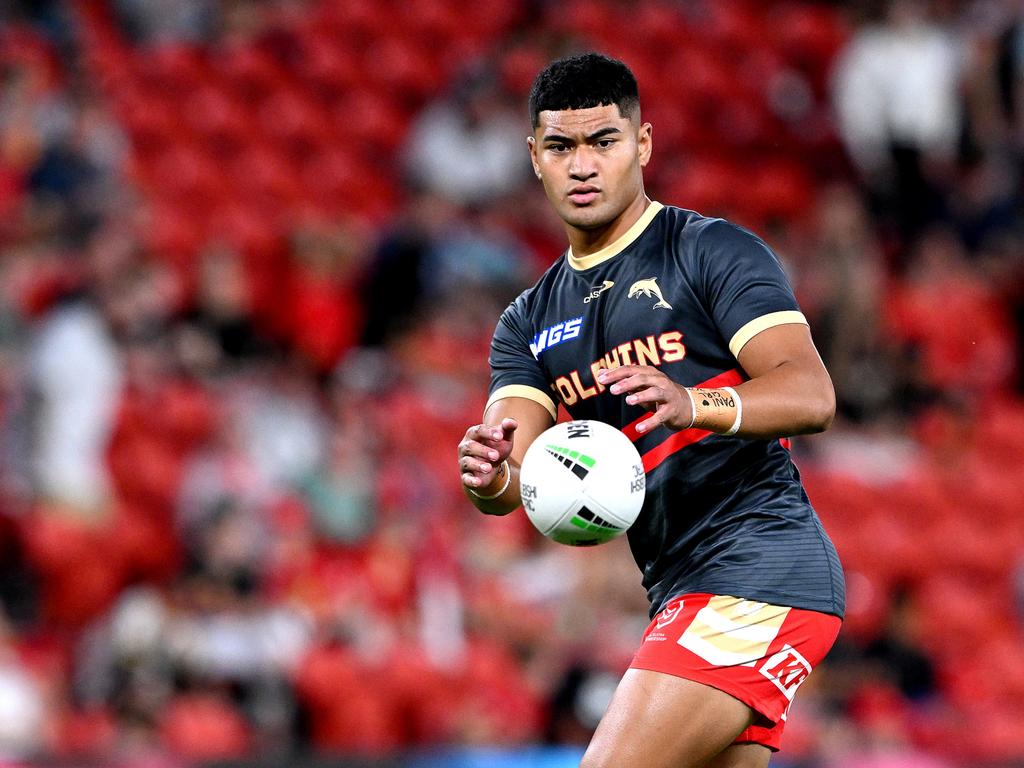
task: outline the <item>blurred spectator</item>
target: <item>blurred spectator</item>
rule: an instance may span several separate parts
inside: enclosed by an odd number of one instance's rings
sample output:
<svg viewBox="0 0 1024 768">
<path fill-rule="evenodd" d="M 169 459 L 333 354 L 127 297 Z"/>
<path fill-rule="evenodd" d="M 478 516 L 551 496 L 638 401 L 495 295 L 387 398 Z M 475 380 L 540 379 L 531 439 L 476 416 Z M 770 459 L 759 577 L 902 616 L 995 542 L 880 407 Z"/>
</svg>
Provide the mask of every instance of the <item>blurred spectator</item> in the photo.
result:
<svg viewBox="0 0 1024 768">
<path fill-rule="evenodd" d="M 393 339 L 395 335 L 404 331 L 423 313 L 427 290 L 429 257 L 435 242 L 443 231 L 450 227 L 458 215 L 458 208 L 443 196 L 430 192 L 415 193 L 398 214 L 393 224 L 386 229 L 372 256 L 368 267 L 363 291 L 366 313 L 362 342 L 369 346 L 376 346 Z"/>
<path fill-rule="evenodd" d="M 932 660 L 920 650 L 923 638 L 919 620 L 915 612 L 914 597 L 906 590 L 897 590 L 892 601 L 887 624 L 883 633 L 872 641 L 865 649 L 866 659 L 881 666 L 883 677 L 890 680 L 907 699 L 920 702 L 928 699 L 936 693 L 936 672 Z"/>
<path fill-rule="evenodd" d="M 186 318 L 185 331 L 180 341 L 183 346 L 183 352 L 203 369 L 212 372 L 218 368 L 224 357 L 230 364 L 265 350 L 267 346 L 266 340 L 259 337 L 253 323 L 252 289 L 239 253 L 228 246 L 216 244 L 207 248 L 198 258 L 195 305 Z"/>
<path fill-rule="evenodd" d="M 427 254 L 426 263 L 421 266 L 425 289 L 433 302 L 446 302 L 458 295 L 465 302 L 475 293 L 490 294 L 499 304 L 511 300 L 518 291 L 526 287 L 529 270 L 529 260 L 526 250 L 507 226 L 500 210 L 485 208 L 475 212 L 467 212 L 462 219 L 441 233 Z"/>
<path fill-rule="evenodd" d="M 823 191 L 817 210 L 817 240 L 813 254 L 802 267 L 800 292 L 809 294 L 805 308 L 811 320 L 818 346 L 831 374 L 836 393 L 838 413 L 859 423 L 889 423 L 899 417 L 900 407 L 908 405 L 906 388 L 910 383 L 901 379 L 908 374 L 900 365 L 899 350 L 889 343 L 880 323 L 885 297 L 887 278 L 883 253 L 857 189 L 836 185 Z"/>
<path fill-rule="evenodd" d="M 871 191 L 879 197 L 878 211 L 893 208 L 902 237 L 913 239 L 922 228 L 943 214 L 942 174 L 954 158 L 963 120 L 958 92 L 963 53 L 951 30 L 932 18 L 934 10 L 926 0 L 894 0 L 886 6 L 883 21 L 861 27 L 837 61 L 834 77 L 834 101 L 839 130 L 849 153 Z"/>
<path fill-rule="evenodd" d="M 210 38 L 217 22 L 217 3 L 207 0 L 114 0 L 114 7 L 129 39 L 142 44 L 153 44 L 202 41 Z"/>
<path fill-rule="evenodd" d="M 284 320 L 288 328 L 288 338 L 293 348 L 319 373 L 329 372 L 360 338 L 364 313 L 362 298 L 356 288 L 363 271 L 366 258 L 363 237 L 355 225 L 331 231 L 301 230 L 293 238 L 292 253 L 293 265 L 288 299 L 283 304 Z"/>
<path fill-rule="evenodd" d="M 0 759 L 13 760 L 35 757 L 45 748 L 49 728 L 46 692 L 27 664 L 19 656 L 18 651 L 11 643 L 11 636 L 5 619 L 0 616 Z"/>
<path fill-rule="evenodd" d="M 458 84 L 451 97 L 426 108 L 411 129 L 406 150 L 406 166 L 412 183 L 465 206 L 478 208 L 489 204 L 517 189 L 528 178 L 530 168 L 525 137 L 529 134 L 528 122 L 521 113 L 510 106 L 498 80 L 487 71 L 471 74 Z"/>
<path fill-rule="evenodd" d="M 66 304 L 45 318 L 39 330 L 30 362 L 32 386 L 37 398 L 34 423 L 36 446 L 34 467 L 37 486 L 42 495 L 92 516 L 103 514 L 109 501 L 109 479 L 105 458 L 123 378 L 122 361 L 104 319 L 92 303 L 82 300 Z"/>
</svg>

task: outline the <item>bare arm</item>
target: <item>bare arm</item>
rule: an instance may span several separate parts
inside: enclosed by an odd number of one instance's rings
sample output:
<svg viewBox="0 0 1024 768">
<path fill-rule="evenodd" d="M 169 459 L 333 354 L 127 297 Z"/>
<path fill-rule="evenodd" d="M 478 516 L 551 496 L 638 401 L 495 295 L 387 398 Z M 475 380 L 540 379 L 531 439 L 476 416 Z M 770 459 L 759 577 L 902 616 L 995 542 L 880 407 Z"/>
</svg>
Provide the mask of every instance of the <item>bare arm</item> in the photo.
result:
<svg viewBox="0 0 1024 768">
<path fill-rule="evenodd" d="M 482 513 L 494 515 L 505 515 L 522 505 L 519 484 L 519 468 L 530 444 L 554 422 L 548 410 L 536 402 L 525 398 L 511 397 L 495 401 L 487 408 L 482 423 L 469 428 L 458 448 L 459 468 L 466 495 Z"/>
<path fill-rule="evenodd" d="M 739 362 L 751 380 L 735 388 L 743 399 L 744 413 L 740 434 L 745 437 L 770 438 L 822 432 L 831 425 L 835 412 L 835 394 L 830 377 L 813 343 L 809 328 L 801 323 L 772 327 L 755 336 L 739 352 Z"/>
<path fill-rule="evenodd" d="M 741 437 L 767 439 L 824 431 L 831 424 L 835 410 L 835 396 L 830 378 L 815 348 L 808 328 L 801 324 L 785 324 L 769 328 L 753 337 L 739 352 L 739 361 L 750 380 L 733 388 L 742 403 L 742 416 L 737 435 Z M 663 424 L 673 430 L 695 427 L 725 434 L 735 423 L 739 405 L 727 390 L 694 388 L 689 390 L 673 382 L 660 370 L 645 366 L 625 366 L 602 372 L 599 381 L 614 394 L 624 394 L 629 404 L 640 404 L 653 414 L 636 427 L 640 433 Z"/>
</svg>

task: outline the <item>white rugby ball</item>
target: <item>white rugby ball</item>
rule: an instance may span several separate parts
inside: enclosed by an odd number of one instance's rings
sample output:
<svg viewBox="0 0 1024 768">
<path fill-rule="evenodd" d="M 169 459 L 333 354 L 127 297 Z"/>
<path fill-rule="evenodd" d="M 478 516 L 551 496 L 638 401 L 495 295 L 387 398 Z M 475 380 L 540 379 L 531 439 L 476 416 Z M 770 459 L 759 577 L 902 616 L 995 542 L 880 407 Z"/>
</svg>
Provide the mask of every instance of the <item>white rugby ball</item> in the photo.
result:
<svg viewBox="0 0 1024 768">
<path fill-rule="evenodd" d="M 520 470 L 520 484 L 523 506 L 532 524 L 545 536 L 560 544 L 575 546 L 590 546 L 605 543 L 625 532 L 637 519 L 645 499 L 646 479 L 641 457 L 632 442 L 617 428 L 596 420 L 578 420 L 558 424 L 545 431 L 529 446 Z"/>
</svg>

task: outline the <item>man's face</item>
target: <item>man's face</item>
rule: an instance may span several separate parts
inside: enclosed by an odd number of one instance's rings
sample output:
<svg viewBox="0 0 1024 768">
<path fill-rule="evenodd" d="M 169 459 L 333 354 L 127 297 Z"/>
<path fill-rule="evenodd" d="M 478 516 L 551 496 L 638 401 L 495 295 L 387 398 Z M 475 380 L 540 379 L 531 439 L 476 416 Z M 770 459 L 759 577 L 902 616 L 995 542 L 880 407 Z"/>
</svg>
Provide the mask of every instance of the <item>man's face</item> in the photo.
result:
<svg viewBox="0 0 1024 768">
<path fill-rule="evenodd" d="M 585 230 L 601 228 L 611 223 L 643 193 L 642 169 L 649 161 L 651 150 L 651 125 L 621 116 L 617 106 L 610 105 L 574 110 L 542 111 L 539 116 L 539 124 L 528 141 L 534 170 L 542 181 L 546 194 L 559 216 L 570 226 Z"/>
</svg>

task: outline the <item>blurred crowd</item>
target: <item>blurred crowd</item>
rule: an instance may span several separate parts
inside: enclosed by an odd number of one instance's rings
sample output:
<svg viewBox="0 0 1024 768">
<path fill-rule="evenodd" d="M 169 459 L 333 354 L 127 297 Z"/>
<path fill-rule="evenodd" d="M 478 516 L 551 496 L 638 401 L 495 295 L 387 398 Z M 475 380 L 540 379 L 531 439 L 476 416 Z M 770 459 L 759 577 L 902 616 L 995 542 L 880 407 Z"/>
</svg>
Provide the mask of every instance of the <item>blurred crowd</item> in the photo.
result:
<svg viewBox="0 0 1024 768">
<path fill-rule="evenodd" d="M 501 309 L 565 249 L 564 234 L 528 171 L 526 90 L 550 58 L 587 48 L 622 57 L 637 73 L 656 148 L 647 183 L 651 198 L 734 220 L 762 234 L 785 262 L 837 389 L 840 416 L 829 434 L 796 441 L 796 462 L 848 568 L 849 616 L 836 651 L 802 689 L 777 765 L 838 768 L 940 768 L 1011 765 L 1023 760 L 1024 676 L 1021 669 L 1024 569 L 1024 7 L 1016 0 L 894 0 L 886 3 L 533 1 L 413 0 L 398 12 L 372 0 L 23 0 L 0 5 L 0 761 L 82 759 L 127 766 L 314 754 L 384 755 L 432 745 L 584 745 L 646 625 L 647 605 L 624 541 L 581 552 L 542 541 L 522 516 L 483 518 L 462 497 L 454 447 L 485 404 L 489 338 Z"/>
</svg>

